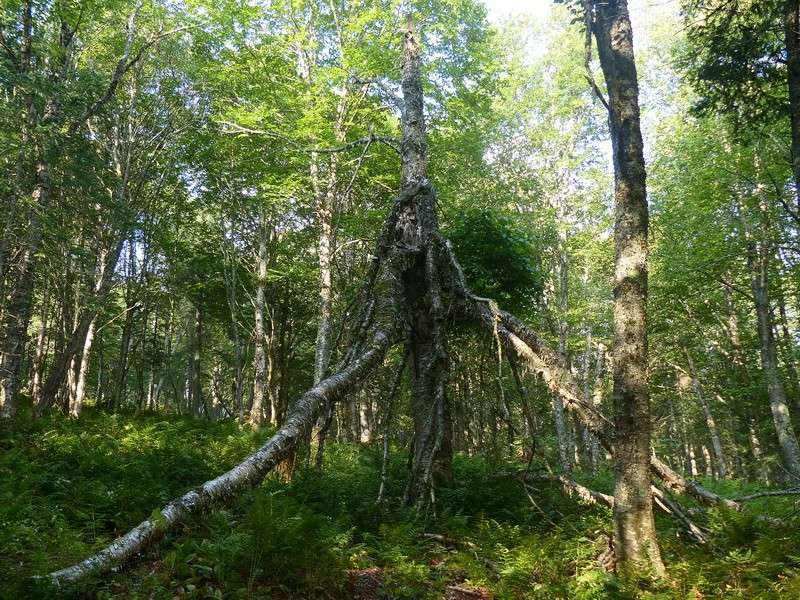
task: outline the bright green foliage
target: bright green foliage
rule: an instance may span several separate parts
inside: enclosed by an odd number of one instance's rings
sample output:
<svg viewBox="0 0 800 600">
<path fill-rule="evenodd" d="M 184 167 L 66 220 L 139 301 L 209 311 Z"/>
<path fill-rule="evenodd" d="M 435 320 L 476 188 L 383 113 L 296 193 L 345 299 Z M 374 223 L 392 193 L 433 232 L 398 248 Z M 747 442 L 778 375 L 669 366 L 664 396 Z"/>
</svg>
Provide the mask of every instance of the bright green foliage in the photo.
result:
<svg viewBox="0 0 800 600">
<path fill-rule="evenodd" d="M 612 343 L 613 187 L 605 109 L 587 85 L 581 0 L 557 2 L 546 24 L 523 16 L 495 26 L 479 0 L 146 0 L 137 16 L 133 50 L 142 54 L 97 113 L 73 130 L 70 123 L 110 84 L 137 0 L 34 0 L 33 63 L 29 74 L 16 72 L 14 56 L 20 49 L 22 0 L 8 0 L 0 12 L 0 322 L 5 318 L 36 219 L 41 223 L 20 399 L 22 416 L 0 432 L 0 597 L 53 597 L 28 578 L 83 558 L 191 487 L 227 469 L 265 439 L 244 430 L 254 387 L 254 343 L 264 343 L 268 366 L 266 395 L 280 420 L 312 379 L 319 306 L 320 200 L 330 185 L 333 365 L 346 351 L 364 274 L 399 182 L 399 156 L 389 143 L 356 143 L 339 152 L 324 152 L 372 136 L 399 141 L 400 28 L 410 12 L 422 41 L 431 182 L 437 189 L 440 220 L 473 290 L 518 314 L 554 347 L 563 332 L 567 362 L 580 389 L 610 417 L 610 367 L 601 360 Z M 353 586 L 372 583 L 387 598 L 442 598 L 456 585 L 484 590 L 498 598 L 798 598 L 800 594 L 796 504 L 784 499 L 758 501 L 742 512 L 692 515 L 711 535 L 709 548 L 692 547 L 666 518 L 658 522 L 672 588 L 631 590 L 596 566 L 611 527 L 608 509 L 582 506 L 553 486 L 538 483 L 527 495 L 518 481 L 494 476 L 529 464 L 545 471 L 558 461 L 551 392 L 536 374 L 521 369 L 522 393 L 495 339 L 457 325 L 448 336 L 448 400 L 454 419 L 455 483 L 437 490 L 436 516 L 401 509 L 413 422 L 407 377 L 401 383 L 388 425 L 388 399 L 402 350 L 396 348 L 373 378 L 337 404 L 323 473 L 298 468 L 291 485 L 273 477 L 241 499 L 183 527 L 127 571 L 89 580 L 73 595 L 106 598 L 353 598 Z M 711 469 L 708 422 L 686 372 L 691 355 L 735 479 L 703 482 L 731 497 L 777 483 L 783 477 L 761 364 L 747 257 L 753 243 L 769 249 L 769 283 L 781 371 L 795 417 L 799 417 L 800 227 L 790 186 L 780 2 L 686 0 L 683 23 L 662 4 L 632 2 L 647 154 L 651 226 L 649 326 L 655 450 L 681 472 L 700 477 Z M 85 308 L 99 308 L 87 372 L 86 414 L 68 423 L 57 413 L 68 401 L 68 381 L 44 420 L 27 420 L 37 366 L 45 377 Z M 567 425 L 580 459 L 574 477 L 602 492 L 613 488 L 602 453 L 596 475 L 590 475 L 590 438 L 569 417 Z M 125 241 L 108 294 L 93 293 L 97 257 Z M 265 339 L 253 333 L 260 242 L 266 244 Z M 53 195 L 38 207 L 32 193 L 37 159 L 48 159 Z M 391 439 L 387 501 L 376 506 L 383 432 Z M 21 118 L 28 101 L 55 114 L 33 125 Z M 76 25 L 74 55 L 64 63 L 63 34 Z M 758 513 L 785 519 L 782 529 L 757 519 Z M 602 90 L 596 59 L 589 66 Z M 444 545 L 424 533 L 444 534 Z"/>
<path fill-rule="evenodd" d="M 800 547 L 789 526 L 777 529 L 754 519 L 762 511 L 791 520 L 791 503 L 769 500 L 741 514 L 711 512 L 707 526 L 711 529 L 712 555 L 677 539 L 671 520 L 658 520 L 675 588 L 627 594 L 594 561 L 606 542 L 608 509 L 582 506 L 548 484 L 531 485 L 529 498 L 518 481 L 493 477 L 497 468 L 476 457 L 456 460 L 456 485 L 441 491 L 438 518 L 375 503 L 378 471 L 378 449 L 341 444 L 331 449 L 324 474 L 300 471 L 291 486 L 272 478 L 237 503 L 190 524 L 148 553 L 141 565 L 128 572 L 90 581 L 75 591 L 92 589 L 97 598 L 187 597 L 192 598 L 354 598 L 353 586 L 364 578 L 377 577 L 377 592 L 392 598 L 439 598 L 453 585 L 483 589 L 500 599 L 603 598 L 791 598 L 797 590 Z M 225 423 L 200 423 L 191 419 L 96 414 L 76 422 L 46 420 L 15 430 L 4 430 L 0 443 L 7 451 L 0 460 L 0 524 L 0 570 L 5 573 L 0 596 L 49 597 L 50 593 L 24 577 L 53 569 L 108 541 L 111 536 L 147 517 L 152 507 L 234 463 L 262 438 Z M 401 496 L 406 457 L 400 452 L 391 460 L 389 499 Z M 584 482 L 596 489 L 608 490 L 612 482 L 605 474 Z M 750 488 L 728 481 L 724 493 L 744 493 Z M 425 537 L 430 532 L 454 541 L 444 543 Z"/>
</svg>

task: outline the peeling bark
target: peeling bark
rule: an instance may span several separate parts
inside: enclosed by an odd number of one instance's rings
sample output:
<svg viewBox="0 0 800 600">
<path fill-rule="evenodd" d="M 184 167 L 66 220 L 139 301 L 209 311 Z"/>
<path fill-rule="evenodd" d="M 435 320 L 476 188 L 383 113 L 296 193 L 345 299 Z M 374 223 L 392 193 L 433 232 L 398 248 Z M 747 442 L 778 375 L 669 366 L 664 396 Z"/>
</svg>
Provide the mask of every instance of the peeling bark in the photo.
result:
<svg viewBox="0 0 800 600">
<path fill-rule="evenodd" d="M 402 279 L 407 308 L 409 363 L 412 380 L 412 402 L 414 429 L 412 468 L 405 496 L 405 504 L 426 503 L 434 498 L 434 477 L 451 478 L 452 447 L 450 417 L 446 389 L 448 358 L 445 336 L 445 307 L 443 301 L 439 269 L 438 219 L 436 212 L 436 194 L 427 179 L 427 148 L 420 69 L 420 48 L 413 25 L 410 21 L 404 34 L 403 89 L 404 100 L 402 158 L 402 189 L 412 200 L 399 216 L 394 238 L 409 250 L 410 268 L 404 270 Z"/>
</svg>

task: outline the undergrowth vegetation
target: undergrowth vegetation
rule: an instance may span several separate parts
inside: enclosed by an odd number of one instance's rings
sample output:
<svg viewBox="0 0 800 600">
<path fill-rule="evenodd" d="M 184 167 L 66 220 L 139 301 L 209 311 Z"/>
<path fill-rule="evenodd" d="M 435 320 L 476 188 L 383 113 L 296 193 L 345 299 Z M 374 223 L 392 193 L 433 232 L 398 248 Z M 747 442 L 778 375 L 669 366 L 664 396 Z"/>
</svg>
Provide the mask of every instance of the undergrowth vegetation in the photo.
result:
<svg viewBox="0 0 800 600">
<path fill-rule="evenodd" d="M 659 531 L 671 581 L 665 588 L 632 592 L 598 567 L 597 558 L 608 546 L 611 520 L 608 508 L 582 505 L 553 486 L 541 483 L 526 490 L 518 480 L 494 475 L 521 467 L 479 457 L 457 457 L 454 485 L 439 492 L 435 515 L 400 508 L 408 456 L 398 450 L 391 455 L 388 501 L 376 504 L 381 455 L 377 446 L 332 445 L 323 474 L 301 469 L 290 484 L 274 476 L 231 506 L 219 509 L 177 531 L 131 568 L 90 580 L 71 590 L 54 590 L 33 577 L 77 561 L 150 515 L 154 508 L 234 464 L 264 438 L 226 422 L 209 423 L 190 418 L 88 414 L 79 424 L 55 416 L 32 422 L 25 418 L 0 433 L 0 598 L 46 598 L 58 596 L 84 598 L 463 598 L 463 589 L 485 598 L 599 599 L 604 598 L 800 598 L 800 536 L 794 499 L 759 500 L 742 513 L 712 511 L 696 519 L 710 531 L 710 546 L 702 549 L 684 540 L 671 521 L 659 517 Z M 610 474 L 578 478 L 598 490 L 611 491 Z M 745 484 L 726 482 L 714 488 L 733 496 L 750 490 Z M 780 516 L 788 525 L 777 528 L 756 517 L 761 514 Z"/>
</svg>

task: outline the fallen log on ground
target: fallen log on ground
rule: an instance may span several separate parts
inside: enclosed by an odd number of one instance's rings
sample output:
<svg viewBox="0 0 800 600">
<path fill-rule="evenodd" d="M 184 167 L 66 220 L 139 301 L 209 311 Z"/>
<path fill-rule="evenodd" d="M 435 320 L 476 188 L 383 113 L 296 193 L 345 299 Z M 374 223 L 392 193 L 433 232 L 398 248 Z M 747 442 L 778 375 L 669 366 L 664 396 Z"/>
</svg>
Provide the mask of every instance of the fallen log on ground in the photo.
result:
<svg viewBox="0 0 800 600">
<path fill-rule="evenodd" d="M 369 375 L 382 361 L 387 351 L 397 339 L 393 332 L 380 331 L 375 334 L 365 351 L 345 368 L 323 380 L 300 397 L 283 426 L 260 448 L 226 473 L 201 485 L 169 503 L 154 516 L 147 519 L 96 554 L 72 566 L 49 574 L 49 580 L 58 585 L 77 581 L 91 574 L 107 571 L 115 565 L 125 562 L 189 518 L 237 496 L 245 489 L 256 485 L 292 450 L 310 428 L 324 405 L 335 400 Z"/>
<path fill-rule="evenodd" d="M 614 503 L 614 496 L 593 490 L 577 482 L 563 474 L 559 475 L 528 471 L 521 471 L 516 473 L 502 474 L 501 476 L 517 478 L 526 483 L 545 482 L 558 484 L 569 497 L 576 497 L 588 504 L 601 504 L 613 509 Z M 687 512 L 674 500 L 670 498 L 657 486 L 652 486 L 652 492 L 656 506 L 666 514 L 674 518 L 684 529 L 687 535 L 696 542 L 702 545 L 708 542 L 707 538 L 703 532 L 688 516 Z"/>
</svg>

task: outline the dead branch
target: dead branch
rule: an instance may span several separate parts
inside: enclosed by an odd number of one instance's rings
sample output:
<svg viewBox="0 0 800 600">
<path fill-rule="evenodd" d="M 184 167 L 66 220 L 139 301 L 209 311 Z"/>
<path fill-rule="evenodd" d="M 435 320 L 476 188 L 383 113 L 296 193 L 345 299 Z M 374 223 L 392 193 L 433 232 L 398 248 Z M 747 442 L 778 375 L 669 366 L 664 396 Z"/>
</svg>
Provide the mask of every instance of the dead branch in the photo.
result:
<svg viewBox="0 0 800 600">
<path fill-rule="evenodd" d="M 800 495 L 800 486 L 799 487 L 782 490 L 763 491 L 739 497 L 733 499 L 733 501 L 740 503 L 767 497 L 776 497 L 792 495 Z"/>
<path fill-rule="evenodd" d="M 465 540 L 460 540 L 440 534 L 430 533 L 421 533 L 422 537 L 436 542 L 447 547 L 459 548 L 460 547 L 467 548 L 471 550 L 475 548 L 475 544 Z"/>
<path fill-rule="evenodd" d="M 400 154 L 400 140 L 390 136 L 384 136 L 371 134 L 339 146 L 329 147 L 307 147 L 299 143 L 290 137 L 275 131 L 247 127 L 230 121 L 220 120 L 219 123 L 225 127 L 222 133 L 249 135 L 257 135 L 280 140 L 299 152 L 311 154 L 333 154 L 347 151 L 363 145 L 367 147 L 373 143 L 382 143 Z"/>
<path fill-rule="evenodd" d="M 559 484 L 567 495 L 571 497 L 575 496 L 587 504 L 601 504 L 609 507 L 613 507 L 614 497 L 610 495 L 592 490 L 578 483 L 564 475 L 553 475 L 548 473 L 528 471 L 520 471 L 513 473 L 500 473 L 495 477 L 502 478 L 514 478 L 526 483 L 542 482 Z"/>
<path fill-rule="evenodd" d="M 677 502 L 669 497 L 661 490 L 657 487 L 653 485 L 651 488 L 655 504 L 663 511 L 677 520 L 682 525 L 688 536 L 700 545 L 704 545 L 709 542 L 703 531 L 689 518 L 687 514 Z"/>
</svg>

